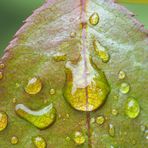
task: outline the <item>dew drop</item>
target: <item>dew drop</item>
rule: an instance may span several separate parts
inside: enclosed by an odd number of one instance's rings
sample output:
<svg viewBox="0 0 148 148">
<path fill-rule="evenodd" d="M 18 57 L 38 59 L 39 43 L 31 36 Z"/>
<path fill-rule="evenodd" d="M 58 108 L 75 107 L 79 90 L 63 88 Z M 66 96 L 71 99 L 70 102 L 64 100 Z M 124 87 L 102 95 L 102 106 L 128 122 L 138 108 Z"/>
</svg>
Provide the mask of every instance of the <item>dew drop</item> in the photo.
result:
<svg viewBox="0 0 148 148">
<path fill-rule="evenodd" d="M 113 125 L 111 124 L 109 124 L 109 133 L 111 137 L 112 135 L 112 138 L 115 134 L 115 129 Z"/>
<path fill-rule="evenodd" d="M 0 63 L 0 69 L 3 69 L 5 66 L 3 63 Z"/>
<path fill-rule="evenodd" d="M 145 131 L 144 135 L 146 140 L 148 140 L 148 130 L 145 130 Z"/>
<path fill-rule="evenodd" d="M 139 115 L 140 111 L 140 107 L 137 101 L 138 100 L 133 99 L 135 98 L 129 97 L 125 105 L 125 112 L 127 116 L 131 118 L 135 118 Z"/>
<path fill-rule="evenodd" d="M 71 32 L 70 35 L 71 39 L 72 38 L 76 37 L 76 32 Z"/>
<path fill-rule="evenodd" d="M 83 56 L 80 61 L 77 64 L 73 65 L 72 63 L 68 62 L 66 65 L 66 71 L 65 69 L 66 75 L 66 80 L 64 88 L 64 96 L 65 98 L 71 106 L 77 110 L 82 111 L 92 111 L 98 108 L 105 102 L 106 98 L 109 93 L 110 89 L 106 78 L 104 73 L 99 69 L 94 64 L 91 60 L 90 62 L 90 58 L 87 59 L 87 71 L 85 71 L 84 58 L 83 60 Z M 86 94 L 87 91 L 87 96 Z"/>
<path fill-rule="evenodd" d="M 146 128 L 144 125 L 141 125 L 140 127 L 142 132 L 144 132 Z"/>
<path fill-rule="evenodd" d="M 93 43 L 95 51 L 100 59 L 103 61 L 101 62 L 107 63 L 110 59 L 110 57 L 106 49 L 96 40 L 95 39 Z"/>
<path fill-rule="evenodd" d="M 54 107 L 53 108 L 53 104 L 51 104 L 41 109 L 36 111 L 32 110 L 31 110 L 27 107 L 22 104 L 18 104 L 17 106 L 16 104 L 15 110 L 17 114 L 18 115 L 29 122 L 35 126 L 40 129 L 44 129 L 46 128 L 54 122 L 56 118 L 56 111 Z"/>
<path fill-rule="evenodd" d="M 70 141 L 71 139 L 71 138 L 67 136 L 66 139 L 66 141 Z"/>
<path fill-rule="evenodd" d="M 90 119 L 90 123 L 92 124 L 95 123 L 95 118 L 94 117 Z"/>
<path fill-rule="evenodd" d="M 37 148 L 46 148 L 46 144 L 47 146 L 45 139 L 41 136 L 35 136 L 37 137 L 33 137 L 32 140 L 34 144 L 36 147 Z"/>
<path fill-rule="evenodd" d="M 124 79 L 126 75 L 124 71 L 119 71 L 118 76 L 119 79 Z"/>
<path fill-rule="evenodd" d="M 118 110 L 114 109 L 112 109 L 112 115 L 116 116 L 118 114 Z"/>
<path fill-rule="evenodd" d="M 19 140 L 18 141 L 18 137 L 14 136 L 12 136 L 11 139 L 11 144 L 13 144 L 13 145 L 17 144 Z"/>
<path fill-rule="evenodd" d="M 36 94 L 40 92 L 42 87 L 42 84 L 40 79 L 36 77 L 31 78 L 28 82 L 28 83 L 25 88 L 25 90 L 28 94 L 32 94 L 32 95 Z"/>
<path fill-rule="evenodd" d="M 84 136 L 81 132 L 77 131 L 74 133 L 74 139 L 73 139 L 77 145 L 80 145 L 84 143 L 85 141 L 85 137 Z"/>
<path fill-rule="evenodd" d="M 0 81 L 3 77 L 3 74 L 4 73 L 0 72 Z"/>
<path fill-rule="evenodd" d="M 90 24 L 95 26 L 96 25 L 99 23 L 99 17 L 98 13 L 94 12 L 90 17 L 89 20 Z"/>
<path fill-rule="evenodd" d="M 129 84 L 124 82 L 124 84 L 123 82 L 120 86 L 120 92 L 123 94 L 127 94 L 128 93 L 130 89 L 130 85 Z"/>
<path fill-rule="evenodd" d="M 8 117 L 6 113 L 1 111 L 0 112 L 0 131 L 2 131 L 7 127 L 8 121 Z"/>
<path fill-rule="evenodd" d="M 100 125 L 102 125 L 103 124 L 105 120 L 103 116 L 98 116 L 96 119 L 96 123 Z"/>
<path fill-rule="evenodd" d="M 12 101 L 14 104 L 18 101 L 17 100 L 16 98 L 13 98 Z"/>
<path fill-rule="evenodd" d="M 54 95 L 56 91 L 54 91 L 56 90 L 52 88 L 51 90 L 50 88 L 50 95 Z"/>
</svg>

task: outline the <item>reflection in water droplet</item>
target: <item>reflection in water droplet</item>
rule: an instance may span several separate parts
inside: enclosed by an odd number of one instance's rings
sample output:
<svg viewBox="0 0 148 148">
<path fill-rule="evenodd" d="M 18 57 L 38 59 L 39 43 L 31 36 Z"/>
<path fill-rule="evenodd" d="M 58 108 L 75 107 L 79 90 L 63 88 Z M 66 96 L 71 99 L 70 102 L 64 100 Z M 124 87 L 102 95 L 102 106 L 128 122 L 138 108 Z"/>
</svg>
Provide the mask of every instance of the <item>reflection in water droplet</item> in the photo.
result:
<svg viewBox="0 0 148 148">
<path fill-rule="evenodd" d="M 27 87 L 26 85 L 25 90 L 28 94 L 33 94 L 31 95 L 39 93 L 42 87 L 42 84 L 40 79 L 36 77 L 31 78 L 28 82 Z"/>
<path fill-rule="evenodd" d="M 55 120 L 56 116 L 56 111 L 54 107 L 53 108 L 53 104 L 51 104 L 47 106 L 42 109 L 35 111 L 31 110 L 22 104 L 18 104 L 18 106 L 17 104 L 15 108 L 17 115 L 18 115 L 24 119 L 28 121 L 38 128 L 41 129 L 43 129 L 47 127 L 52 124 Z"/>
<path fill-rule="evenodd" d="M 96 123 L 100 125 L 104 123 L 105 120 L 103 116 L 100 116 L 96 118 Z"/>
<path fill-rule="evenodd" d="M 11 144 L 15 145 L 16 144 L 18 143 L 18 137 L 14 136 L 12 137 L 11 138 Z"/>
<path fill-rule="evenodd" d="M 109 124 L 109 133 L 111 137 L 112 135 L 112 138 L 115 134 L 115 129 L 113 125 L 111 124 Z"/>
<path fill-rule="evenodd" d="M 107 63 L 109 61 L 110 57 L 106 49 L 102 46 L 101 45 L 97 40 L 93 40 L 95 41 L 93 42 L 94 48 L 97 54 L 102 61 L 103 62 Z"/>
<path fill-rule="evenodd" d="M 124 71 L 119 71 L 118 78 L 120 79 L 124 79 L 126 75 Z"/>
<path fill-rule="evenodd" d="M 67 136 L 66 139 L 66 141 L 70 141 L 71 139 L 71 138 Z"/>
<path fill-rule="evenodd" d="M 83 134 L 80 132 L 78 131 L 74 133 L 74 140 L 77 145 L 80 145 L 84 143 L 85 142 L 85 138 Z"/>
<path fill-rule="evenodd" d="M 0 74 L 0 81 L 3 77 L 3 75 L 1 71 Z"/>
<path fill-rule="evenodd" d="M 46 148 L 46 144 L 47 146 L 45 139 L 44 138 L 40 136 L 36 136 L 35 138 L 34 136 L 32 140 L 33 142 L 36 147 L 37 148 Z"/>
<path fill-rule="evenodd" d="M 67 57 L 67 55 L 65 54 L 58 53 L 53 56 L 53 60 L 57 62 L 64 61 L 66 61 Z"/>
<path fill-rule="evenodd" d="M 130 97 L 129 97 L 125 105 L 125 112 L 127 116 L 131 118 L 135 118 L 139 115 L 140 111 L 140 107 L 138 103 L 134 98 Z"/>
<path fill-rule="evenodd" d="M 50 95 L 54 95 L 55 93 L 55 89 L 50 89 Z"/>
<path fill-rule="evenodd" d="M 99 17 L 98 12 L 97 14 L 96 12 L 92 14 L 89 19 L 90 24 L 95 26 L 96 25 L 99 23 Z"/>
<path fill-rule="evenodd" d="M 71 38 L 77 37 L 76 36 L 76 32 L 71 32 L 70 34 Z"/>
<path fill-rule="evenodd" d="M 127 83 L 122 83 L 120 86 L 120 92 L 123 94 L 127 94 L 129 92 L 130 88 L 129 84 Z"/>
<path fill-rule="evenodd" d="M 64 88 L 64 96 L 66 99 L 71 105 L 73 107 L 77 110 L 82 111 L 92 111 L 100 107 L 104 102 L 110 90 L 108 83 L 105 76 L 103 72 L 96 67 L 89 57 L 84 57 L 88 59 L 84 59 L 83 55 L 81 59 L 76 65 L 75 63 L 75 65 L 70 62 L 67 62 L 66 67 L 66 82 Z M 84 62 L 86 60 L 87 60 L 87 71 Z"/>
<path fill-rule="evenodd" d="M 0 112 L 0 131 L 2 131 L 7 127 L 8 121 L 8 117 L 6 113 L 1 111 Z"/>
<path fill-rule="evenodd" d="M 5 66 L 3 63 L 0 63 L 0 69 L 3 69 Z"/>
<path fill-rule="evenodd" d="M 116 116 L 118 113 L 119 112 L 115 109 L 112 109 L 112 115 Z"/>
</svg>

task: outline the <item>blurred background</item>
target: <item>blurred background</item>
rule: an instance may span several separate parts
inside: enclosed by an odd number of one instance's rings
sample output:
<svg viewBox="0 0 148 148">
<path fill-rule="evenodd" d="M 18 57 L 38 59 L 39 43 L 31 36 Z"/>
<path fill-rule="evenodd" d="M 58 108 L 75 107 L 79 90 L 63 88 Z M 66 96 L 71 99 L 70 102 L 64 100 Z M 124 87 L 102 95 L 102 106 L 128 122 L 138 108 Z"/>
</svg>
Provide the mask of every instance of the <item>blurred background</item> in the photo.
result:
<svg viewBox="0 0 148 148">
<path fill-rule="evenodd" d="M 0 0 L 0 56 L 2 55 L 4 50 L 7 46 L 10 41 L 11 41 L 13 36 L 18 29 L 22 26 L 23 22 L 27 17 L 31 15 L 33 10 L 34 10 L 43 4 L 45 0 Z M 136 15 L 135 17 L 142 23 L 144 24 L 146 29 L 148 29 L 148 0 L 115 0 L 119 3 L 122 4 L 130 10 Z"/>
</svg>

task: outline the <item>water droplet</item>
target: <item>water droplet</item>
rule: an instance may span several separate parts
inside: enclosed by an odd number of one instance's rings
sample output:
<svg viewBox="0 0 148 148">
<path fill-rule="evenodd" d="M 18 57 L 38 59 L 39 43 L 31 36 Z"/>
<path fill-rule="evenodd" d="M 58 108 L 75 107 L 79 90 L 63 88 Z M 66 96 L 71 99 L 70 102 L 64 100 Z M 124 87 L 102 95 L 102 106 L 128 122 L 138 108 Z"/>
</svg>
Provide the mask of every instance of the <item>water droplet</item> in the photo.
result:
<svg viewBox="0 0 148 148">
<path fill-rule="evenodd" d="M 54 95 L 56 91 L 54 91 L 56 90 L 52 88 L 51 90 L 50 88 L 50 95 Z"/>
<path fill-rule="evenodd" d="M 144 137 L 145 135 L 146 140 L 148 140 L 148 130 L 145 130 Z"/>
<path fill-rule="evenodd" d="M 39 93 L 42 87 L 42 84 L 40 79 L 36 77 L 34 77 L 32 78 L 28 81 L 27 87 L 26 85 L 25 90 L 28 94 L 32 94 L 33 95 Z"/>
<path fill-rule="evenodd" d="M 130 97 L 129 97 L 125 105 L 125 112 L 127 116 L 131 118 L 135 118 L 139 115 L 140 111 L 140 107 L 138 103 L 134 98 Z"/>
<path fill-rule="evenodd" d="M 16 144 L 18 143 L 18 137 L 14 136 L 12 137 L 11 138 L 11 144 L 15 145 Z"/>
<path fill-rule="evenodd" d="M 1 111 L 0 112 L 0 131 L 2 131 L 7 127 L 8 121 L 8 117 L 6 113 Z"/>
<path fill-rule="evenodd" d="M 53 56 L 53 60 L 57 62 L 64 61 L 66 61 L 67 57 L 67 55 L 65 54 L 58 53 Z"/>
<path fill-rule="evenodd" d="M 46 128 L 54 122 L 56 117 L 56 111 L 54 107 L 53 108 L 53 104 L 51 104 L 39 110 L 35 111 L 31 110 L 22 104 L 18 104 L 18 106 L 17 104 L 15 108 L 17 115 L 18 115 L 24 119 L 31 123 L 35 126 L 40 129 L 44 129 Z"/>
<path fill-rule="evenodd" d="M 3 77 L 3 75 L 1 71 L 0 74 L 0 81 Z"/>
<path fill-rule="evenodd" d="M 47 146 L 45 139 L 44 138 L 40 136 L 36 136 L 35 138 L 34 136 L 32 140 L 34 144 L 37 148 L 46 148 L 46 144 Z"/>
<path fill-rule="evenodd" d="M 146 128 L 144 125 L 141 125 L 140 127 L 142 132 L 144 132 Z"/>
<path fill-rule="evenodd" d="M 112 115 L 116 116 L 118 113 L 119 112 L 115 109 L 112 109 Z"/>
<path fill-rule="evenodd" d="M 69 118 L 71 116 L 68 114 L 66 114 L 66 117 Z"/>
<path fill-rule="evenodd" d="M 119 71 L 118 78 L 120 79 L 124 79 L 126 75 L 124 71 Z"/>
<path fill-rule="evenodd" d="M 85 142 L 85 138 L 83 134 L 80 132 L 78 131 L 74 133 L 74 140 L 77 145 L 80 145 L 84 143 Z"/>
<path fill-rule="evenodd" d="M 95 26 L 96 25 L 99 23 L 99 17 L 98 12 L 97 14 L 96 12 L 92 14 L 89 19 L 90 24 Z"/>
<path fill-rule="evenodd" d="M 80 61 L 77 64 L 73 65 L 72 63 L 68 62 L 67 61 L 66 67 L 66 71 L 65 69 L 66 75 L 66 82 L 64 88 L 64 95 L 65 99 L 69 102 L 71 106 L 77 110 L 82 111 L 92 111 L 98 108 L 103 104 L 106 99 L 106 98 L 109 93 L 110 89 L 104 73 L 96 67 L 92 61 L 91 62 L 89 57 L 87 60 L 87 72 L 84 63 L 84 57 L 82 57 Z"/>
<path fill-rule="evenodd" d="M 96 118 L 96 123 L 100 125 L 104 123 L 105 120 L 103 116 L 100 116 Z"/>
<path fill-rule="evenodd" d="M 13 98 L 12 102 L 15 104 L 17 101 L 17 99 L 15 98 Z"/>
<path fill-rule="evenodd" d="M 66 139 L 66 141 L 70 141 L 71 139 L 71 138 L 67 136 Z"/>
<path fill-rule="evenodd" d="M 3 69 L 5 66 L 3 63 L 0 63 L 0 69 Z"/>
<path fill-rule="evenodd" d="M 111 124 L 109 124 L 109 133 L 111 137 L 112 135 L 112 138 L 115 134 L 115 129 L 113 125 Z"/>
<path fill-rule="evenodd" d="M 95 123 L 95 118 L 94 117 L 90 119 L 90 123 L 92 124 Z"/>
<path fill-rule="evenodd" d="M 136 143 L 136 142 L 133 138 L 132 143 L 134 146 Z"/>
<path fill-rule="evenodd" d="M 76 32 L 71 32 L 70 34 L 71 38 L 77 37 L 76 36 Z"/>
<path fill-rule="evenodd" d="M 124 82 L 124 84 L 123 82 L 120 86 L 120 92 L 123 94 L 127 94 L 128 93 L 130 89 L 130 85 L 129 84 Z"/>
<path fill-rule="evenodd" d="M 94 48 L 97 54 L 102 61 L 102 62 L 107 63 L 109 61 L 110 57 L 106 49 L 96 40 L 95 39 L 93 43 L 94 47 Z"/>
</svg>

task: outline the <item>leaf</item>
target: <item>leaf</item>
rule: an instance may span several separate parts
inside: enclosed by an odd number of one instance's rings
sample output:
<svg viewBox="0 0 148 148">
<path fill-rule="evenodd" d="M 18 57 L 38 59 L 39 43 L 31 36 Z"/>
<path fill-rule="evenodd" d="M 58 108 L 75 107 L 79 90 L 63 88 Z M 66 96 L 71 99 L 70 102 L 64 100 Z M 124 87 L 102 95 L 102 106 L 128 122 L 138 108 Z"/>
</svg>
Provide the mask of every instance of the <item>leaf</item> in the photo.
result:
<svg viewBox="0 0 148 148">
<path fill-rule="evenodd" d="M 15 147 L 22 147 L 29 148 L 39 144 L 34 141 L 35 137 L 41 136 L 40 140 L 44 143 L 44 138 L 48 147 L 56 148 L 91 147 L 95 148 L 99 147 L 103 148 L 114 147 L 131 147 L 143 148 L 147 147 L 146 135 L 148 124 L 148 119 L 147 115 L 148 111 L 148 102 L 146 98 L 147 92 L 147 79 L 148 74 L 146 61 L 147 57 L 148 43 L 147 32 L 140 23 L 133 18 L 133 14 L 121 6 L 111 1 L 99 0 L 74 0 L 49 0 L 40 8 L 35 11 L 26 21 L 22 28 L 16 34 L 14 38 L 6 49 L 4 55 L 1 60 L 1 64 L 0 97 L 0 110 L 4 112 L 8 115 L 8 124 L 6 128 L 0 132 L 0 146 L 4 148 L 12 147 L 12 143 L 16 140 L 15 136 L 19 139 Z M 45 129 L 39 129 L 31 123 L 19 117 L 15 105 L 22 104 L 29 109 L 28 113 L 33 112 L 38 116 L 41 109 L 51 104 L 51 102 L 56 110 L 56 121 L 51 125 Z M 125 110 L 129 97 L 135 98 L 140 107 L 140 114 L 133 119 L 127 116 L 129 112 Z M 119 79 L 118 74 L 120 70 L 124 71 L 126 75 L 124 79 Z M 120 84 L 124 85 L 129 84 L 129 90 L 121 91 Z M 109 61 L 103 59 L 106 57 L 110 58 Z M 34 116 L 36 123 L 39 118 Z M 32 80 L 34 77 L 41 80 Z M 93 20 L 90 22 L 90 15 Z M 31 118 L 29 114 L 26 116 Z"/>
</svg>

